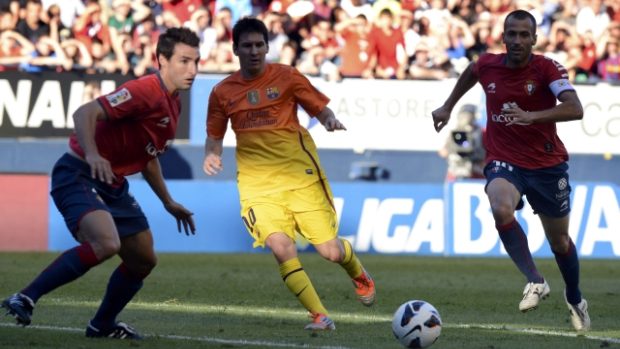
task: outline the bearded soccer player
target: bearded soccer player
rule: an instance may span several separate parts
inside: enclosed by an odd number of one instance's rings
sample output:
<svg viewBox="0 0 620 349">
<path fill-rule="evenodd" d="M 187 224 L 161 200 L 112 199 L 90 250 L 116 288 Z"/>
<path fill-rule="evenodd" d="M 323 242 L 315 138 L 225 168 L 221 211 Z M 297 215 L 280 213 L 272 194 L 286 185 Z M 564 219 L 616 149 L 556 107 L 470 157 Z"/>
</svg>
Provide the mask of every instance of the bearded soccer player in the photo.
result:
<svg viewBox="0 0 620 349">
<path fill-rule="evenodd" d="M 240 70 L 217 84 L 211 92 L 208 105 L 206 151 L 203 168 L 208 175 L 216 175 L 222 168 L 223 139 L 229 119 L 237 138 L 236 153 L 242 219 L 254 240 L 254 247 L 267 246 L 272 252 L 279 266 L 280 274 L 285 284 L 309 312 L 313 321 L 304 328 L 311 330 L 334 330 L 335 327 L 298 258 L 294 237 L 296 230 L 309 241 L 323 258 L 341 265 L 353 281 L 359 299 L 364 305 L 371 306 L 375 299 L 374 283 L 357 258 L 349 242 L 337 236 L 337 220 L 330 188 L 318 158 L 316 147 L 308 131 L 300 125 L 297 116 L 297 108 L 300 104 L 309 114 L 315 116 L 328 131 L 345 130 L 344 126 L 327 106 L 329 99 L 312 86 L 309 81 L 293 67 L 265 62 L 265 56 L 268 51 L 268 32 L 263 22 L 254 18 L 243 18 L 233 27 L 233 49 L 240 62 Z"/>
<path fill-rule="evenodd" d="M 158 157 L 173 141 L 179 119 L 181 105 L 178 91 L 190 89 L 197 72 L 199 38 L 188 29 L 171 28 L 159 37 L 156 51 L 160 69 L 158 73 L 125 83 L 113 92 L 81 106 L 74 114 L 75 130 L 69 141 L 69 150 L 57 162 L 53 170 L 51 194 L 69 229 L 80 245 L 64 252 L 24 289 L 3 301 L 2 305 L 23 327 L 30 324 L 34 305 L 45 294 L 80 277 L 93 267 L 118 254 L 122 262 L 112 274 L 99 309 L 86 328 L 86 337 L 107 337 L 127 339 L 140 339 L 141 335 L 126 323 L 116 321 L 117 316 L 143 285 L 143 281 L 156 265 L 152 234 L 143 211 L 130 193 L 125 176 L 141 172 L 168 212 L 176 219 L 179 233 L 182 225 L 186 234 L 194 234 L 195 227 L 191 212 L 172 198 L 164 182 Z"/>
<path fill-rule="evenodd" d="M 523 194 L 540 219 L 547 238 L 565 283 L 564 297 L 569 310 L 573 327 L 579 331 L 587 331 L 590 327 L 587 302 L 582 297 L 579 285 L 579 261 L 575 246 L 569 235 L 570 188 L 567 170 L 568 153 L 556 131 L 556 123 L 581 119 L 583 115 L 582 105 L 574 89 L 569 82 L 567 70 L 563 66 L 549 58 L 531 53 L 536 40 L 536 22 L 534 17 L 526 11 L 516 10 L 507 15 L 504 24 L 503 39 L 507 52 L 503 54 L 486 54 L 481 56 L 477 62 L 470 64 L 460 77 L 444 105 L 432 112 L 435 129 L 438 133 L 447 123 L 457 101 L 479 81 L 485 93 L 488 119 L 484 143 L 487 151 L 485 173 L 487 194 L 499 236 L 509 256 L 527 280 L 519 308 L 523 313 L 537 308 L 541 299 L 546 298 L 550 293 L 550 286 L 537 269 L 528 246 L 527 237 L 519 223 L 515 219 L 514 211 L 523 208 Z"/>
</svg>

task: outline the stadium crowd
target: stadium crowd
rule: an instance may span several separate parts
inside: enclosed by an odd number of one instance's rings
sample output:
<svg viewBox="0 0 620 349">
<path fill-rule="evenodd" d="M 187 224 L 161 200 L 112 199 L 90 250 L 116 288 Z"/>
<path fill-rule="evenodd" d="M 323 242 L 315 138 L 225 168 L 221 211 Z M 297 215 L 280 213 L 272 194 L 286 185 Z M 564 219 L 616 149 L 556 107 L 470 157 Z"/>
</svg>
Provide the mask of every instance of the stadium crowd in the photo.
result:
<svg viewBox="0 0 620 349">
<path fill-rule="evenodd" d="M 501 52 L 504 16 L 514 9 L 525 9 L 534 15 L 539 25 L 535 53 L 543 53 L 564 65 L 575 83 L 620 82 L 620 0 L 312 0 L 23 0 L 0 0 L 0 71 L 39 72 L 49 70 L 142 75 L 155 69 L 155 47 L 159 33 L 170 27 L 185 26 L 197 32 L 201 40 L 199 71 L 207 73 L 228 73 L 239 69 L 237 58 L 232 51 L 232 27 L 240 17 L 251 15 L 261 18 L 267 25 L 270 35 L 268 60 L 296 66 L 302 73 L 335 81 L 349 77 L 397 79 L 440 79 L 458 76 L 469 62 L 485 52 Z"/>
</svg>

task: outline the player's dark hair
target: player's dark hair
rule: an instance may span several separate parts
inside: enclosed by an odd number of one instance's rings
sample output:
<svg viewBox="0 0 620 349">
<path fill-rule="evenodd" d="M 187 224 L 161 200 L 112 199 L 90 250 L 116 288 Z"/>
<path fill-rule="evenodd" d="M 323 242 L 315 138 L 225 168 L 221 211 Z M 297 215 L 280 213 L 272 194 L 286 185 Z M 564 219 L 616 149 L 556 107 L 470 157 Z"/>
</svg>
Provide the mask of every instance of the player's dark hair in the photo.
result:
<svg viewBox="0 0 620 349">
<path fill-rule="evenodd" d="M 159 56 L 162 55 L 167 59 L 171 58 L 174 52 L 175 44 L 182 43 L 192 47 L 198 48 L 200 43 L 199 37 L 191 30 L 187 28 L 169 28 L 166 32 L 160 35 L 158 41 L 156 51 L 156 56 L 159 63 Z"/>
<path fill-rule="evenodd" d="M 506 17 L 504 23 L 504 31 L 506 31 L 506 26 L 509 19 L 514 17 L 515 19 L 520 20 L 529 19 L 532 25 L 532 34 L 536 35 L 536 31 L 537 25 L 535 17 L 530 13 L 524 10 L 517 10 L 510 12 Z"/>
<path fill-rule="evenodd" d="M 247 33 L 259 33 L 263 35 L 264 40 L 268 45 L 268 30 L 265 25 L 262 21 L 256 18 L 252 17 L 244 17 L 235 24 L 233 28 L 233 46 L 237 48 L 241 35 Z"/>
</svg>

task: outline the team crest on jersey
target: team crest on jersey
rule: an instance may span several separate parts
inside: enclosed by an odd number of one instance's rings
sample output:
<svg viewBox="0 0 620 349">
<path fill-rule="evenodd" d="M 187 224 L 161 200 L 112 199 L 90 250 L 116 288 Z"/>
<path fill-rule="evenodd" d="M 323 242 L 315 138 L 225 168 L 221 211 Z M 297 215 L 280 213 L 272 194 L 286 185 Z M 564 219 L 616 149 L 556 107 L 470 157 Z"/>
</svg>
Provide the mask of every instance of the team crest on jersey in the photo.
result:
<svg viewBox="0 0 620 349">
<path fill-rule="evenodd" d="M 259 103 L 259 92 L 256 90 L 252 90 L 247 93 L 247 99 L 250 104 L 255 105 Z"/>
<path fill-rule="evenodd" d="M 114 93 L 107 95 L 106 97 L 112 107 L 115 107 L 125 102 L 130 100 L 132 97 L 128 90 L 126 88 L 122 88 L 122 89 Z"/>
<path fill-rule="evenodd" d="M 527 80 L 524 87 L 526 93 L 530 96 L 534 93 L 536 89 L 536 85 L 534 81 L 530 80 Z"/>
<path fill-rule="evenodd" d="M 266 94 L 269 100 L 270 99 L 275 99 L 279 97 L 280 93 L 278 87 L 270 87 L 266 89 Z"/>
</svg>

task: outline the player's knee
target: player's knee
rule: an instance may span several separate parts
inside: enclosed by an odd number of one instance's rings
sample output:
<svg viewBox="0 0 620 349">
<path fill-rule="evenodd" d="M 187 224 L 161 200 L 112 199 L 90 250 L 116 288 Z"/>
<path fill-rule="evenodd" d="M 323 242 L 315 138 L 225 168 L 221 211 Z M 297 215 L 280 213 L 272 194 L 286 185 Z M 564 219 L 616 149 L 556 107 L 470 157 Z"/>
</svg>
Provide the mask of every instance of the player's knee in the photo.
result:
<svg viewBox="0 0 620 349">
<path fill-rule="evenodd" d="M 106 239 L 104 240 L 98 241 L 91 244 L 96 253 L 100 260 L 104 260 L 109 258 L 119 253 L 121 246 L 120 240 L 116 239 Z"/>
<path fill-rule="evenodd" d="M 492 213 L 494 217 L 496 222 L 502 224 L 511 220 L 514 215 L 514 209 L 511 205 L 502 203 L 496 203 L 491 206 Z"/>
<path fill-rule="evenodd" d="M 138 274 L 142 276 L 144 278 L 156 267 L 157 263 L 157 258 L 154 256 L 141 260 L 138 264 L 133 266 L 134 271 Z"/>
<path fill-rule="evenodd" d="M 569 235 L 562 235 L 562 236 L 555 238 L 549 239 L 549 242 L 551 250 L 555 253 L 564 254 L 568 253 L 568 252 L 570 248 L 570 240 L 568 236 Z"/>
<path fill-rule="evenodd" d="M 343 258 L 344 257 L 342 252 L 339 248 L 335 247 L 336 248 L 330 248 L 326 251 L 323 253 L 321 253 L 322 257 L 329 261 L 334 263 L 338 263 L 342 262 Z"/>
</svg>

